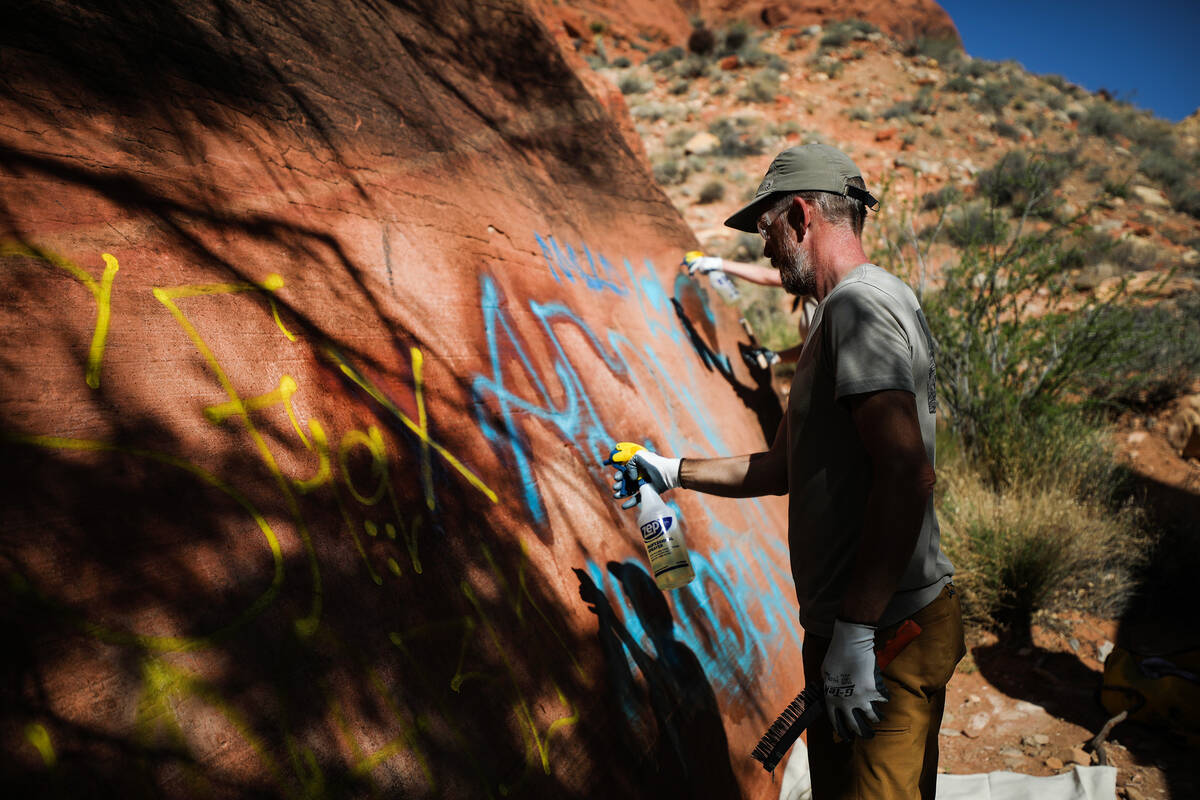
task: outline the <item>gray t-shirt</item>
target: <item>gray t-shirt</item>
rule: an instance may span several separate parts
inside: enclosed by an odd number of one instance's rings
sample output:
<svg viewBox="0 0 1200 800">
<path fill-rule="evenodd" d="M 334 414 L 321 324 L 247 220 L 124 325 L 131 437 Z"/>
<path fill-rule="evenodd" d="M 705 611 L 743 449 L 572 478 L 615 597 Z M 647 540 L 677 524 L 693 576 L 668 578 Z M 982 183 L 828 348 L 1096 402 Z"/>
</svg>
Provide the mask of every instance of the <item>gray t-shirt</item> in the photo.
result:
<svg viewBox="0 0 1200 800">
<path fill-rule="evenodd" d="M 872 477 L 870 460 L 856 432 L 845 397 L 882 390 L 901 390 L 914 393 L 922 434 L 931 466 L 935 463 L 936 380 L 932 337 L 916 297 L 906 284 L 877 266 L 866 263 L 848 274 L 818 306 L 793 379 L 786 418 L 789 466 L 789 546 L 801 621 L 806 631 L 831 636 L 858 547 Z M 953 566 L 941 550 L 938 523 L 930 497 L 917 544 L 891 600 L 879 622 L 884 626 L 899 621 L 933 601 L 953 574 Z"/>
</svg>

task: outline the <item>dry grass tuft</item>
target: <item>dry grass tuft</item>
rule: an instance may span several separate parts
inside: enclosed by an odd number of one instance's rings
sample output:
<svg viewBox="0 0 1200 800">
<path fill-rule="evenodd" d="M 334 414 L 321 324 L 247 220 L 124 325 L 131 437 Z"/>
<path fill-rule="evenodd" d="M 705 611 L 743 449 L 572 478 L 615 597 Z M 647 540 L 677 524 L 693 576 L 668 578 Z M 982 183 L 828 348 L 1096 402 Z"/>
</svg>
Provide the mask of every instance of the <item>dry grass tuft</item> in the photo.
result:
<svg viewBox="0 0 1200 800">
<path fill-rule="evenodd" d="M 1136 584 L 1136 573 L 1146 560 L 1149 544 L 1143 530 L 1139 511 L 1130 504 L 1115 509 L 1066 474 L 1051 481 L 1026 480 L 999 490 L 970 469 L 958 464 L 952 469 L 941 471 L 942 495 L 939 510 L 943 547 L 957 568 L 956 583 L 963 589 L 964 611 L 972 623 L 1027 634 L 1033 615 L 1040 610 L 1062 609 L 1083 610 L 1109 615 L 1119 614 Z"/>
</svg>

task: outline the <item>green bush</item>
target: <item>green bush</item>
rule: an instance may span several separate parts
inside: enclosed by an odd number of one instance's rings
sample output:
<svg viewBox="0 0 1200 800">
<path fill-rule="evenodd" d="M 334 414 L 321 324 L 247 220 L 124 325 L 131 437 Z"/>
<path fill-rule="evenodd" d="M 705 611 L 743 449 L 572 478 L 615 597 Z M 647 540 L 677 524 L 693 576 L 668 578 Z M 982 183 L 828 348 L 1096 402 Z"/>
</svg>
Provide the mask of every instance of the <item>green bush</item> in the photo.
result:
<svg viewBox="0 0 1200 800">
<path fill-rule="evenodd" d="M 699 204 L 709 204 L 720 200 L 724 197 L 725 191 L 725 185 L 719 181 L 709 181 L 701 190 L 698 197 Z"/>
<path fill-rule="evenodd" d="M 992 126 L 992 131 L 1001 137 L 1013 140 L 1020 140 L 1020 129 L 1016 126 L 1004 120 L 997 120 Z"/>
<path fill-rule="evenodd" d="M 681 166 L 679 162 L 674 159 L 669 159 L 657 163 L 653 165 L 653 174 L 657 183 L 664 186 L 672 185 L 680 183 L 686 179 L 688 171 L 686 166 Z"/>
<path fill-rule="evenodd" d="M 980 88 L 980 100 L 981 104 L 997 113 L 1004 110 L 1012 101 L 1016 94 L 1015 88 L 1010 83 L 992 82 L 987 82 Z"/>
<path fill-rule="evenodd" d="M 1022 150 L 1013 150 L 1006 154 L 991 168 L 980 172 L 976 177 L 976 189 L 979 196 L 998 206 L 1024 206 L 1028 213 L 1043 215 L 1053 210 L 1055 203 L 1053 194 L 1074 167 L 1077 157 L 1074 152 L 1038 153 L 1031 156 Z"/>
<path fill-rule="evenodd" d="M 780 89 L 778 74 L 772 70 L 766 69 L 757 73 L 748 80 L 737 97 L 745 102 L 768 103 L 774 101 Z"/>
<path fill-rule="evenodd" d="M 694 28 L 687 41 L 687 48 L 690 53 L 705 56 L 713 52 L 716 46 L 716 38 L 712 31 L 701 25 Z"/>
<path fill-rule="evenodd" d="M 678 77 L 688 79 L 694 79 L 704 76 L 710 67 L 710 62 L 700 56 L 694 55 L 690 55 L 675 64 L 674 70 Z"/>
<path fill-rule="evenodd" d="M 645 60 L 645 64 L 652 69 L 659 70 L 673 65 L 684 58 L 686 54 L 682 47 L 676 46 L 671 47 L 657 52 L 651 55 Z"/>
<path fill-rule="evenodd" d="M 906 56 L 912 57 L 918 55 L 922 55 L 942 63 L 951 61 L 961 53 L 961 47 L 956 37 L 927 36 L 919 36 L 905 43 L 903 51 Z"/>
<path fill-rule="evenodd" d="M 649 87 L 641 78 L 634 74 L 627 74 L 621 78 L 618 84 L 619 90 L 624 94 L 634 94 L 646 92 Z"/>
<path fill-rule="evenodd" d="M 937 191 L 925 194 L 921 199 L 921 209 L 925 211 L 939 210 L 961 201 L 962 197 L 962 193 L 956 186 L 948 184 Z"/>
<path fill-rule="evenodd" d="M 729 119 L 723 117 L 713 122 L 709 127 L 709 132 L 718 138 L 720 143 L 715 152 L 719 155 L 730 157 L 737 157 L 761 154 L 765 149 L 765 144 L 759 136 L 752 130 L 744 130 Z"/>
<path fill-rule="evenodd" d="M 750 27 L 744 22 L 738 21 L 725 30 L 722 37 L 720 54 L 725 55 L 736 53 L 742 49 L 747 43 L 750 37 Z"/>
<path fill-rule="evenodd" d="M 975 88 L 973 83 L 966 75 L 958 74 L 950 78 L 942 87 L 944 91 L 964 94 L 970 92 Z"/>
<path fill-rule="evenodd" d="M 1200 376 L 1200 296 L 1186 295 L 1173 301 L 1142 306 L 1117 306 L 1104 309 L 1098 326 L 1112 332 L 1108 347 L 1098 352 L 1096 358 L 1073 378 L 1072 389 L 1107 408 L 1126 409 L 1156 409 L 1187 392 L 1192 383 Z"/>
<path fill-rule="evenodd" d="M 950 212 L 947 216 L 944 231 L 949 241 L 957 247 L 990 246 L 1003 243 L 1007 239 L 1010 228 L 1000 211 L 981 203 L 974 203 Z"/>
</svg>

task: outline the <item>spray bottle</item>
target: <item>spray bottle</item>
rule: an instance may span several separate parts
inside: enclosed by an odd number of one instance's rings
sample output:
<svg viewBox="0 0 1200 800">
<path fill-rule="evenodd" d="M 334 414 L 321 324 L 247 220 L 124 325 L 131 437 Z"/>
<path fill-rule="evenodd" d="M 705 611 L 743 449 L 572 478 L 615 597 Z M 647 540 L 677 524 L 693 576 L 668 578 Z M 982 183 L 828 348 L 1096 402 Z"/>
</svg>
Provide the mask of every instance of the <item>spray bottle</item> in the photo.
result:
<svg viewBox="0 0 1200 800">
<path fill-rule="evenodd" d="M 740 298 L 740 293 L 735 284 L 718 265 L 704 270 L 712 286 L 728 304 L 735 302 Z M 685 254 L 684 263 L 686 265 L 698 259 L 707 259 L 718 264 L 722 263 L 720 258 L 705 256 L 702 251 L 691 251 Z"/>
<path fill-rule="evenodd" d="M 624 472 L 629 480 L 636 480 L 638 484 L 639 502 L 638 526 L 642 536 L 656 584 L 662 590 L 677 589 L 689 583 L 696 577 L 684 539 L 675 514 L 663 501 L 651 483 L 638 474 L 636 463 L 632 461 L 633 454 L 645 448 L 635 443 L 623 442 L 617 445 L 611 456 L 611 462 Z"/>
</svg>

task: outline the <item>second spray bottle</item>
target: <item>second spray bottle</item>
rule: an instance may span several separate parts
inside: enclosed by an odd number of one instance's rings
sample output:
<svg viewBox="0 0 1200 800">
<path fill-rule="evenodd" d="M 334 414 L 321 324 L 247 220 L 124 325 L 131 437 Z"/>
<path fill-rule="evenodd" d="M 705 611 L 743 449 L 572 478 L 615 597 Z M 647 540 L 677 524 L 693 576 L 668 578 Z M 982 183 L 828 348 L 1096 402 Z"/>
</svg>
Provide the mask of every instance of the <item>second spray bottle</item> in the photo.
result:
<svg viewBox="0 0 1200 800">
<path fill-rule="evenodd" d="M 617 444 L 610 456 L 610 462 L 624 473 L 627 480 L 636 481 L 638 486 L 639 508 L 637 523 L 645 546 L 656 585 L 663 590 L 679 588 L 691 582 L 695 575 L 676 515 L 663 501 L 651 483 L 638 473 L 637 462 L 633 460 L 634 455 L 644 448 L 636 443 L 622 442 Z"/>
</svg>

